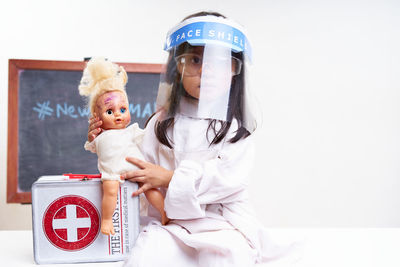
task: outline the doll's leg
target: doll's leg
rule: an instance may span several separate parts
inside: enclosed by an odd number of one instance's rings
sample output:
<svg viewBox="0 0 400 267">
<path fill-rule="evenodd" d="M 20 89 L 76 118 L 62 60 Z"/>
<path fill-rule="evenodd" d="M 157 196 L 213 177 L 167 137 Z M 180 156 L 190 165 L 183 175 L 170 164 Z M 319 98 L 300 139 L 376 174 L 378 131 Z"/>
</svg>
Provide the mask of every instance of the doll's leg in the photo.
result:
<svg viewBox="0 0 400 267">
<path fill-rule="evenodd" d="M 164 209 L 164 198 L 162 194 L 159 190 L 152 188 L 154 189 L 150 189 L 145 192 L 146 197 L 150 204 L 154 207 L 160 212 L 161 216 L 161 222 L 164 226 L 165 225 L 169 222 L 169 218 L 167 217 L 165 212 Z"/>
<path fill-rule="evenodd" d="M 101 231 L 103 234 L 110 235 L 114 235 L 115 233 L 112 221 L 112 216 L 114 212 L 116 205 L 117 201 L 117 197 L 119 186 L 119 181 L 113 180 L 104 180 L 102 184 L 103 184 L 103 189 L 102 210 Z"/>
</svg>

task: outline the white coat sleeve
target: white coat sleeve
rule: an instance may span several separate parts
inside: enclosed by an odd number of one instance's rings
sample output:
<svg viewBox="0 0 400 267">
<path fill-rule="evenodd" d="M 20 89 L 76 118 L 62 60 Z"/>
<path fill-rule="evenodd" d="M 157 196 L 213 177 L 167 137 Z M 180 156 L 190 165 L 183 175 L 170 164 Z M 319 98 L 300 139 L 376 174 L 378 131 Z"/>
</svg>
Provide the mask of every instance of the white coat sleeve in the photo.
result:
<svg viewBox="0 0 400 267">
<path fill-rule="evenodd" d="M 254 148 L 252 135 L 235 143 L 226 143 L 224 147 L 217 158 L 202 162 L 198 162 L 190 160 L 183 160 L 175 171 L 168 188 L 165 201 L 165 210 L 169 218 L 174 219 L 190 219 L 205 217 L 205 205 L 219 203 L 221 204 L 244 200 L 248 198 L 246 189 L 248 184 L 247 180 L 254 161 Z"/>
<path fill-rule="evenodd" d="M 159 160 L 158 153 L 159 143 L 156 136 L 154 132 L 155 123 L 158 116 L 158 114 L 157 114 L 151 118 L 146 127 L 142 132 L 141 140 L 142 141 L 137 143 L 146 161 L 156 164 L 160 165 Z"/>
</svg>

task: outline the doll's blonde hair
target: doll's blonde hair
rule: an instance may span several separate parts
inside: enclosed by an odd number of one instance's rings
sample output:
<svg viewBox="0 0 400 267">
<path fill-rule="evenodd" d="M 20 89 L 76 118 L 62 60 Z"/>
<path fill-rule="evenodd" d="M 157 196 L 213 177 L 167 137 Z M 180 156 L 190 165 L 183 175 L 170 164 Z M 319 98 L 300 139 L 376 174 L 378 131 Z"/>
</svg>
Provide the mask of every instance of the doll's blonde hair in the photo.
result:
<svg viewBox="0 0 400 267">
<path fill-rule="evenodd" d="M 109 61 L 104 58 L 98 57 L 100 58 L 92 58 L 87 64 L 86 68 L 84 69 L 82 78 L 79 87 L 79 91 L 80 95 L 88 97 L 88 106 L 92 115 L 95 113 L 96 107 L 96 102 L 98 98 L 105 93 L 113 91 L 117 91 L 122 92 L 125 96 L 127 98 L 125 87 L 128 78 L 125 70 L 123 67 Z"/>
</svg>

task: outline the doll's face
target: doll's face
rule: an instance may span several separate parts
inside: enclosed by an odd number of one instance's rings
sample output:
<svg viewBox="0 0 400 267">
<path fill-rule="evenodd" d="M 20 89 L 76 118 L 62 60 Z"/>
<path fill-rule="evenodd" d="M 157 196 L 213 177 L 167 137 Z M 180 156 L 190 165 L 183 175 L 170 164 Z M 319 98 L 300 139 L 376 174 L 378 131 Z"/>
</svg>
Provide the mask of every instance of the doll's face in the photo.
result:
<svg viewBox="0 0 400 267">
<path fill-rule="evenodd" d="M 103 123 L 101 127 L 106 130 L 111 129 L 123 129 L 127 127 L 131 120 L 129 109 L 129 104 L 127 99 L 123 93 L 118 91 L 112 91 L 104 94 L 99 97 L 96 102 L 96 107 L 95 111 L 97 115 L 102 121 Z"/>
</svg>

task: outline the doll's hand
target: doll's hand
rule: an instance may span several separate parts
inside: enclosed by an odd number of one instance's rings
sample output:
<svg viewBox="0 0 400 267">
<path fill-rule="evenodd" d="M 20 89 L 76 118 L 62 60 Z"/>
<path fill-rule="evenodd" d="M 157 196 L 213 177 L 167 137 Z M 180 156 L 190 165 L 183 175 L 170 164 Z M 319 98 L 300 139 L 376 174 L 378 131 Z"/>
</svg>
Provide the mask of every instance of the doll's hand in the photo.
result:
<svg viewBox="0 0 400 267">
<path fill-rule="evenodd" d="M 139 170 L 130 171 L 125 173 L 121 175 L 121 179 L 128 180 L 139 183 L 140 187 L 137 191 L 132 194 L 132 196 L 136 196 L 147 191 L 152 188 L 167 187 L 169 184 L 174 172 L 166 169 L 158 165 L 153 164 L 136 158 L 128 157 L 126 160 L 140 168 Z"/>
<path fill-rule="evenodd" d="M 88 141 L 91 142 L 103 131 L 103 129 L 99 127 L 102 125 L 102 122 L 99 117 L 95 116 L 91 116 L 89 119 L 88 136 Z"/>
</svg>

